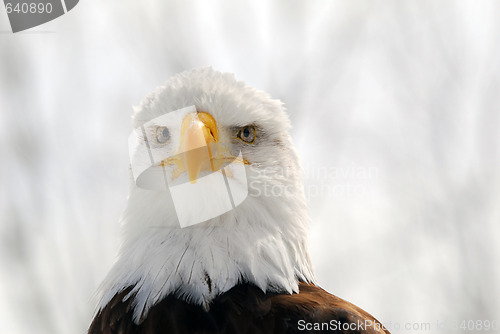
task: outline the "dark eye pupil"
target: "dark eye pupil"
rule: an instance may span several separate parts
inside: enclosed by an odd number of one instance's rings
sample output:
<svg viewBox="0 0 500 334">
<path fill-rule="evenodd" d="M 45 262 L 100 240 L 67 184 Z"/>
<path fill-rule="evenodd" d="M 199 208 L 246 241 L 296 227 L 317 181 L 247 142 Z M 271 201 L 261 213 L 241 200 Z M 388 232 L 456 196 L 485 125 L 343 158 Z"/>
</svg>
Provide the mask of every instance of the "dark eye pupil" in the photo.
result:
<svg viewBox="0 0 500 334">
<path fill-rule="evenodd" d="M 243 132 L 244 137 L 248 137 L 250 136 L 250 132 L 249 128 L 245 128 Z"/>
<path fill-rule="evenodd" d="M 164 130 L 163 128 L 162 134 L 165 139 L 168 137 L 169 133 L 168 129 L 166 127 Z"/>
</svg>

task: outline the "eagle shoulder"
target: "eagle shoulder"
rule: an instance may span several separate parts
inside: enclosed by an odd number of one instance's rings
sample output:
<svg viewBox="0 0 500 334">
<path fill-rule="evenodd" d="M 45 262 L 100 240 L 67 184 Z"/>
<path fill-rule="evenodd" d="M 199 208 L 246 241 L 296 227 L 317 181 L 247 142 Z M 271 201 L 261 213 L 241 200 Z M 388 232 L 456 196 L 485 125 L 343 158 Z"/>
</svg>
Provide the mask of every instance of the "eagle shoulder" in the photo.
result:
<svg viewBox="0 0 500 334">
<path fill-rule="evenodd" d="M 130 287 L 117 294 L 95 317 L 89 329 L 89 334 L 149 334 L 172 333 L 201 333 L 302 333 L 375 334 L 389 334 L 374 317 L 356 306 L 323 290 L 315 285 L 299 283 L 299 294 L 264 293 L 256 286 L 249 284 L 240 284 L 214 299 L 208 311 L 198 305 L 190 304 L 172 295 L 168 296 L 150 309 L 146 318 L 139 325 L 133 322 L 132 298 L 124 299 L 132 288 Z"/>
</svg>

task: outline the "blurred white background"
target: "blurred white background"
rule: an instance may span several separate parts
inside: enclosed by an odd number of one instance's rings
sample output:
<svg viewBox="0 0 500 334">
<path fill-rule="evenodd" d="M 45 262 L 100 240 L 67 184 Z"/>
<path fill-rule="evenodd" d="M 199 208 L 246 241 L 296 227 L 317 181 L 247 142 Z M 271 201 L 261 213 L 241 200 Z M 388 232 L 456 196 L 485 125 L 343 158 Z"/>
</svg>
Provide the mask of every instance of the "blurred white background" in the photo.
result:
<svg viewBox="0 0 500 334">
<path fill-rule="evenodd" d="M 294 126 L 292 134 L 305 170 L 305 185 L 310 205 L 312 256 L 319 282 L 325 289 L 362 307 L 385 323 L 432 323 L 432 330 L 411 333 L 454 333 L 458 330 L 436 329 L 436 322 L 454 324 L 466 320 L 500 320 L 500 129 L 500 3 L 493 1 L 339 1 L 335 0 L 287 1 L 109 1 L 85 0 L 61 18 L 22 33 L 12 34 L 3 8 L 0 12 L 0 311 L 2 333 L 85 333 L 96 305 L 92 296 L 113 262 L 119 246 L 120 231 L 118 221 L 125 204 L 128 188 L 127 138 L 131 130 L 130 115 L 143 96 L 178 72 L 203 65 L 235 73 L 237 77 L 285 102 Z"/>
</svg>

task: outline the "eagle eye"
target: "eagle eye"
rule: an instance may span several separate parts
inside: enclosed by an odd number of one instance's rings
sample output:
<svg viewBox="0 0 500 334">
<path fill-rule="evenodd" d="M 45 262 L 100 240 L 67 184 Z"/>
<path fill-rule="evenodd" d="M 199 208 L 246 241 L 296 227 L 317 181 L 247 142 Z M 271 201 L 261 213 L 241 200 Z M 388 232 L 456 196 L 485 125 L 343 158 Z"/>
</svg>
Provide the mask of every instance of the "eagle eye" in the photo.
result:
<svg viewBox="0 0 500 334">
<path fill-rule="evenodd" d="M 170 134 L 168 128 L 163 126 L 157 126 L 155 132 L 155 136 L 157 143 L 162 144 L 166 143 L 169 139 L 170 138 Z"/>
<path fill-rule="evenodd" d="M 256 129 L 254 125 L 250 125 L 240 128 L 239 130 L 236 137 L 246 143 L 250 144 L 254 142 L 256 138 Z"/>
</svg>

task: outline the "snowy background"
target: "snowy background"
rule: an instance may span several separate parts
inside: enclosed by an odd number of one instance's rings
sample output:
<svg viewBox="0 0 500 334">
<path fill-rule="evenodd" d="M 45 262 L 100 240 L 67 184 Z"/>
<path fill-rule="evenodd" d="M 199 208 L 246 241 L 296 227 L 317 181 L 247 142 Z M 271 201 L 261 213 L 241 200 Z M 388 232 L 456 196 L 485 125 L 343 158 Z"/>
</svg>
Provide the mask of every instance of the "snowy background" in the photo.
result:
<svg viewBox="0 0 500 334">
<path fill-rule="evenodd" d="M 235 73 L 237 77 L 285 102 L 294 124 L 293 137 L 303 162 L 312 223 L 310 233 L 312 256 L 319 282 L 325 289 L 366 309 L 384 323 L 432 323 L 432 330 L 411 333 L 458 333 L 454 330 L 437 329 L 436 322 L 454 324 L 467 320 L 500 320 L 500 175 L 500 3 L 493 1 L 346 1 L 326 0 L 298 1 L 109 1 L 85 0 L 61 18 L 22 33 L 11 34 L 4 8 L 0 9 L 0 311 L 2 333 L 84 333 L 90 323 L 95 303 L 92 296 L 113 262 L 119 245 L 118 219 L 125 205 L 128 185 L 127 138 L 131 130 L 131 106 L 173 74 L 193 67 L 208 66 Z"/>
</svg>

